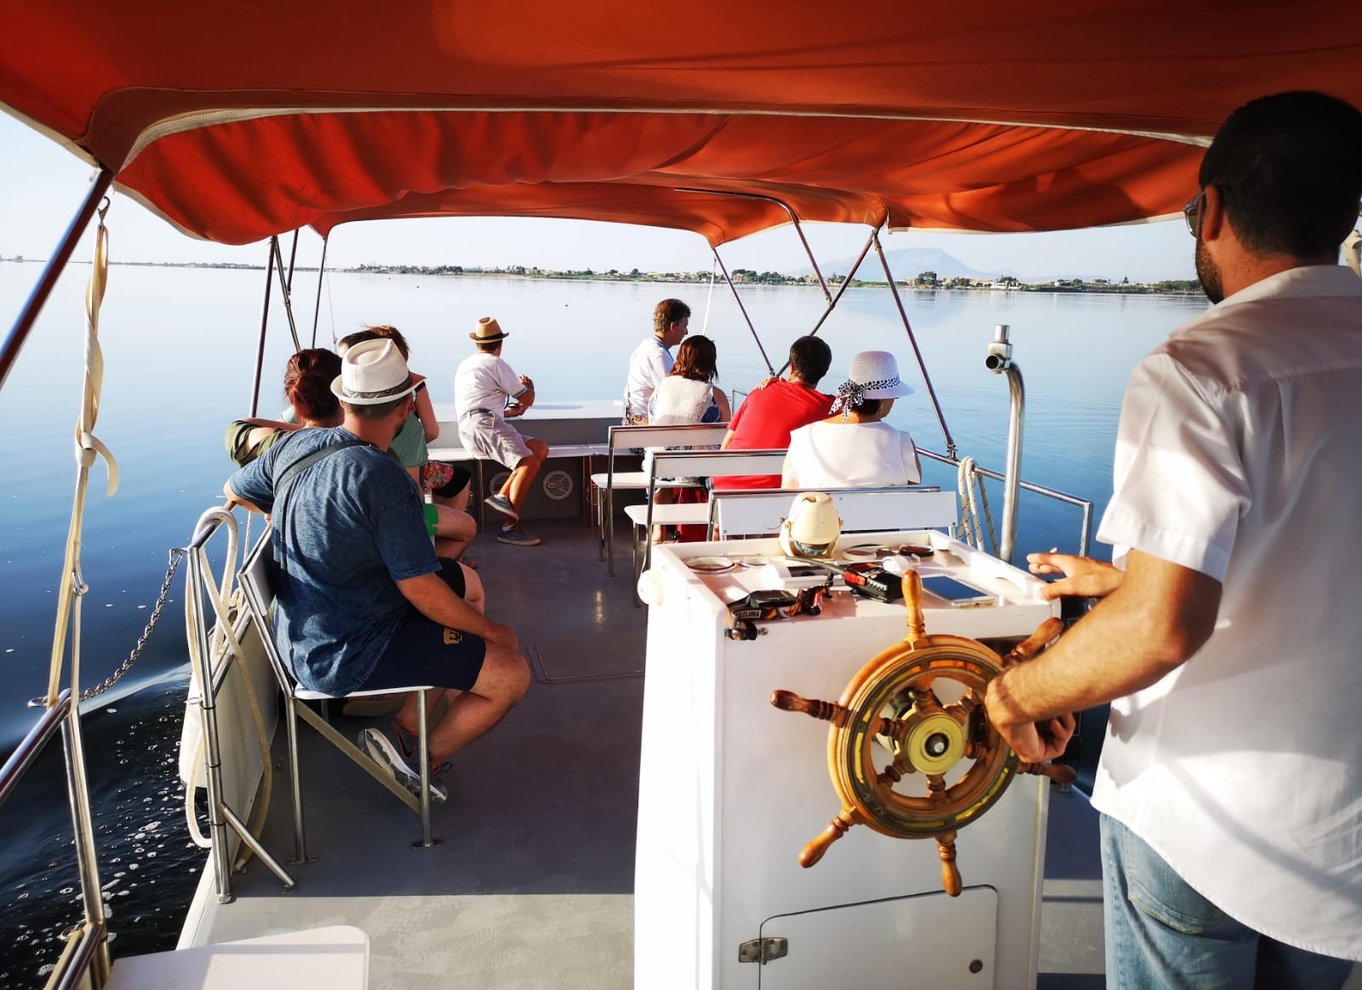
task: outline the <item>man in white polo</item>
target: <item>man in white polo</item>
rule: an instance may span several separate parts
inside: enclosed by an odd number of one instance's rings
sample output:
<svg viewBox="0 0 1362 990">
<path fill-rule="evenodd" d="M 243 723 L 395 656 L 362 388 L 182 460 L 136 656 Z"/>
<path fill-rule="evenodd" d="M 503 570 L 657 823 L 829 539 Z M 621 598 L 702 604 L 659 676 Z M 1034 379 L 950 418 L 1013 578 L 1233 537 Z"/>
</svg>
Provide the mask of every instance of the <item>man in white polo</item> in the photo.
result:
<svg viewBox="0 0 1362 990">
<path fill-rule="evenodd" d="M 674 360 L 670 350 L 683 340 L 688 331 L 690 307 L 679 299 L 670 298 L 659 301 L 654 311 L 654 333 L 631 352 L 624 396 L 624 425 L 646 424 L 649 420 L 649 402 L 657 386 L 671 371 Z"/>
<path fill-rule="evenodd" d="M 482 316 L 469 336 L 477 347 L 477 353 L 464 360 L 456 370 L 454 388 L 460 438 L 466 448 L 497 461 L 511 471 L 500 491 L 486 498 L 484 503 L 503 516 L 505 521 L 497 538 L 500 542 L 516 546 L 535 546 L 540 538 L 525 533 L 519 523 L 523 501 L 548 454 L 548 444 L 539 438 L 525 438 L 505 420 L 524 414 L 534 402 L 535 394 L 532 379 L 516 373 L 501 356 L 502 342 L 510 335 L 502 331 L 497 319 Z"/>
</svg>

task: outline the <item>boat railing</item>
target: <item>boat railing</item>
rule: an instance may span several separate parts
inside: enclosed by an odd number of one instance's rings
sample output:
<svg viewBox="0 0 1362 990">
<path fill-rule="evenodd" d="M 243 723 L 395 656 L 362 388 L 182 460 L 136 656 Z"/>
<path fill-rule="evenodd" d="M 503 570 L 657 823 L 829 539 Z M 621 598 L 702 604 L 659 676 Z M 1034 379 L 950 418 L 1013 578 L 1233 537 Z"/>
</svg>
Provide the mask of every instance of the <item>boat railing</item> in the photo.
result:
<svg viewBox="0 0 1362 990">
<path fill-rule="evenodd" d="M 235 661 L 244 654 L 228 607 L 235 578 L 238 541 L 237 520 L 227 508 L 213 507 L 203 513 L 197 523 L 187 551 L 188 572 L 186 578 L 186 625 L 190 662 L 198 687 L 212 853 L 218 902 L 232 902 L 231 875 L 232 871 L 229 828 L 279 879 L 287 890 L 295 889 L 295 881 L 253 834 L 245 820 L 231 807 L 225 791 L 222 773 L 222 751 L 217 720 L 217 698 Z M 220 527 L 226 529 L 228 545 L 221 581 L 215 583 L 205 546 Z M 216 620 L 210 632 L 206 619 L 210 613 Z M 214 656 L 223 657 L 215 667 Z"/>
<path fill-rule="evenodd" d="M 108 971 L 106 928 L 102 912 L 90 912 L 88 908 L 91 893 L 97 902 L 100 895 L 97 879 L 90 874 L 91 862 L 86 861 L 84 845 L 78 841 L 74 845 L 81 888 L 87 903 L 86 918 L 66 934 L 66 945 L 48 980 L 47 990 L 67 990 L 80 986 L 97 972 L 100 976 L 92 981 L 96 987 L 101 986 Z M 44 706 L 34 724 L 0 770 L 0 805 L 4 804 L 20 780 L 36 761 L 57 733 L 62 733 L 69 780 L 72 773 L 72 720 L 75 716 L 70 689 L 63 689 L 52 704 Z"/>
<path fill-rule="evenodd" d="M 1075 495 L 1037 484 L 1022 480 L 1017 484 L 1021 490 L 1080 509 L 1081 517 L 1077 553 L 1081 556 L 1087 556 L 1089 551 L 1093 511 L 1093 501 Z M 963 459 L 918 447 L 919 456 L 959 469 Z M 976 475 L 1006 484 L 1007 476 L 1002 473 L 972 464 L 970 469 Z"/>
</svg>

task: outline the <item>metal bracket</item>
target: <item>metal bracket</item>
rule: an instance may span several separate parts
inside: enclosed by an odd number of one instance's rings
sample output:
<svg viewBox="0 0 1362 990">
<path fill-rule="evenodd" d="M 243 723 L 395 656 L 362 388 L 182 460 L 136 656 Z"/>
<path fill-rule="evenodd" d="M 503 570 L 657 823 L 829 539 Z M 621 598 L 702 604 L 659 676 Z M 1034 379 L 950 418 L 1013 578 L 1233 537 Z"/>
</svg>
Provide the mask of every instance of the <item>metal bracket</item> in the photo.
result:
<svg viewBox="0 0 1362 990">
<path fill-rule="evenodd" d="M 763 965 L 774 960 L 785 957 L 788 953 L 788 940 L 783 937 L 770 937 L 754 939 L 741 943 L 739 947 L 739 963 L 757 963 Z"/>
</svg>

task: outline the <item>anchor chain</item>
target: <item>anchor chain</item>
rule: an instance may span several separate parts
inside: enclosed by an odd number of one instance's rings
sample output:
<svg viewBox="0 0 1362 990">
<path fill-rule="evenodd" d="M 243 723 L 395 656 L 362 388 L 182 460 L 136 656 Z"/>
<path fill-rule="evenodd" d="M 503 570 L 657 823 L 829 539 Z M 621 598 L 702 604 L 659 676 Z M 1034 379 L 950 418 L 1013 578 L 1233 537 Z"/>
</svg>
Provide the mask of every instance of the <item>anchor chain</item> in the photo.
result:
<svg viewBox="0 0 1362 990">
<path fill-rule="evenodd" d="M 78 701 L 88 700 L 109 690 L 129 672 L 139 658 L 157 625 L 169 595 L 175 575 L 187 552 L 186 548 L 170 548 L 166 574 L 147 623 L 129 655 L 115 671 L 101 683 L 80 693 Z M 30 700 L 30 706 L 41 707 L 46 704 L 46 698 L 38 697 Z M 76 594 L 84 594 L 85 586 L 81 585 Z"/>
</svg>

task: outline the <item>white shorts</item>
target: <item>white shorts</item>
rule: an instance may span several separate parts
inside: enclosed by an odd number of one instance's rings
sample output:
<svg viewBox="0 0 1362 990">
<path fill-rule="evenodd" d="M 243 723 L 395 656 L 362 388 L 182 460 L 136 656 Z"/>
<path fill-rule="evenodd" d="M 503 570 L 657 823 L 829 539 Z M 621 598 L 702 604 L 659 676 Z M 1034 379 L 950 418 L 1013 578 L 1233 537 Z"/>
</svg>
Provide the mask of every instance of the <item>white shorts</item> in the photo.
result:
<svg viewBox="0 0 1362 990">
<path fill-rule="evenodd" d="M 513 469 L 523 460 L 533 456 L 522 435 L 503 418 L 493 413 L 484 411 L 473 411 L 460 419 L 458 431 L 463 445 L 468 449 L 497 461 L 509 469 Z"/>
</svg>

